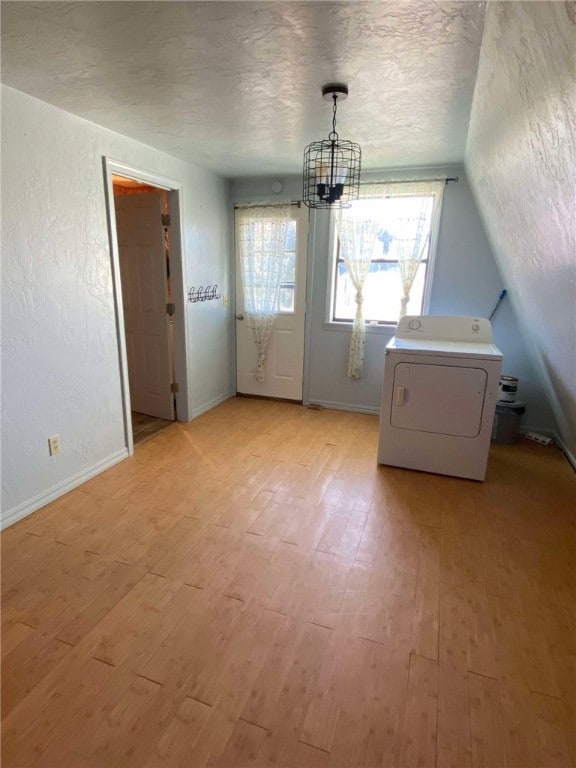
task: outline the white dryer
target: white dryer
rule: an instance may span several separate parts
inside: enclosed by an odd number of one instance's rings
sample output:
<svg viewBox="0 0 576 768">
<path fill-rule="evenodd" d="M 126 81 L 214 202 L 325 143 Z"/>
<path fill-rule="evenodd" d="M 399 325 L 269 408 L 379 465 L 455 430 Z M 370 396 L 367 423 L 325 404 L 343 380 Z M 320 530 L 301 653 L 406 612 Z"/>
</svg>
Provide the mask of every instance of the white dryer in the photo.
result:
<svg viewBox="0 0 576 768">
<path fill-rule="evenodd" d="M 386 347 L 380 423 L 378 463 L 484 481 L 485 476 L 500 375 L 502 354 L 492 342 L 491 323 L 484 318 L 429 316 L 406 316 L 399 321 L 395 334 Z"/>
</svg>

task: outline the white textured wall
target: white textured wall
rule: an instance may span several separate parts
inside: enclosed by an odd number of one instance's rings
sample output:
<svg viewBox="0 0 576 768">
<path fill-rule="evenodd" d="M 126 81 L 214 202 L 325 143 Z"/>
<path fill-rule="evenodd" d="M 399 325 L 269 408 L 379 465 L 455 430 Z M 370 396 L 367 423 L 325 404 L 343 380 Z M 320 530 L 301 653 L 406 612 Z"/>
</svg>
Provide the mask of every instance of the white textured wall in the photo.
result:
<svg viewBox="0 0 576 768">
<path fill-rule="evenodd" d="M 490 2 L 488 8 L 466 153 L 466 166 L 473 190 L 497 259 L 534 360 L 552 401 L 561 436 L 572 455 L 576 457 L 576 270 L 574 169 L 576 165 L 575 66 L 576 38 L 576 5 L 562 2 Z"/>
<path fill-rule="evenodd" d="M 8 520 L 41 504 L 86 473 L 119 456 L 124 449 L 123 418 L 102 163 L 103 155 L 182 182 L 186 285 L 217 282 L 225 294 L 229 293 L 229 232 L 226 182 L 213 174 L 97 126 L 12 89 L 2 87 L 2 337 L 2 511 Z M 233 376 L 231 365 L 230 309 L 223 304 L 182 304 L 189 317 L 188 351 L 190 412 L 194 414 L 230 393 Z M 63 451 L 58 457 L 48 457 L 47 437 L 59 433 Z"/>
</svg>

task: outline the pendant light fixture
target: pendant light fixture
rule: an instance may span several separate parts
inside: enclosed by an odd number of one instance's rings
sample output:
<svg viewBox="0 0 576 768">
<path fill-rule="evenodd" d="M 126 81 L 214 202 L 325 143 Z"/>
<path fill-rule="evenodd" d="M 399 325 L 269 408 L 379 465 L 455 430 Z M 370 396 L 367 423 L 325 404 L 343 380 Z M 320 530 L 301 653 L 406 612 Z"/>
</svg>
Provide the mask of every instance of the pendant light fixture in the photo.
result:
<svg viewBox="0 0 576 768">
<path fill-rule="evenodd" d="M 346 99 L 348 95 L 348 87 L 341 84 L 327 84 L 322 89 L 322 98 L 327 101 L 331 101 L 333 105 L 332 131 L 328 134 L 328 139 L 312 143 L 306 147 L 304 154 L 303 201 L 309 208 L 347 208 L 351 201 L 359 198 L 361 151 L 359 144 L 346 140 L 340 140 L 336 129 L 336 115 L 338 102 Z"/>
</svg>

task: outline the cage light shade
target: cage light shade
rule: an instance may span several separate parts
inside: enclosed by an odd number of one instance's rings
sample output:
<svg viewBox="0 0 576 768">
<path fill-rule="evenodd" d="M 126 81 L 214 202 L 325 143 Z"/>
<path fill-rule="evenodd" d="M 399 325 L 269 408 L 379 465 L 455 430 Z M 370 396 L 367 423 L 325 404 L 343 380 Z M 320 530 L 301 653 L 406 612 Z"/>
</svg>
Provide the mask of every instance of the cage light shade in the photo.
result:
<svg viewBox="0 0 576 768">
<path fill-rule="evenodd" d="M 303 201 L 309 208 L 348 208 L 351 201 L 358 199 L 359 193 L 361 158 L 361 150 L 359 145 L 350 141 L 330 138 L 325 140 L 311 143 L 304 151 L 304 180 Z"/>
</svg>

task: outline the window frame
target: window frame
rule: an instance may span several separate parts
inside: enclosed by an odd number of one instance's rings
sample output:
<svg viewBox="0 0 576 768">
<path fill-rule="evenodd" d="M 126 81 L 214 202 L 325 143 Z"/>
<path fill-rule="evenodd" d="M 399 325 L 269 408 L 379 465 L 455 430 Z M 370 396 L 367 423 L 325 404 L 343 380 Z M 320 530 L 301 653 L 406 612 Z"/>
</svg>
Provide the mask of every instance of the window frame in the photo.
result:
<svg viewBox="0 0 576 768">
<path fill-rule="evenodd" d="M 324 328 L 338 330 L 352 330 L 353 319 L 338 318 L 334 317 L 338 275 L 338 264 L 344 262 L 339 257 L 339 244 L 337 214 L 332 210 L 330 214 L 329 258 L 329 271 L 327 282 L 327 295 Z M 432 288 L 433 283 L 441 213 L 441 208 L 435 222 L 433 219 L 429 234 L 428 255 L 423 261 L 426 265 L 421 314 L 428 314 L 430 309 Z M 398 321 L 365 320 L 366 331 L 390 331 L 396 327 Z M 396 259 L 373 259 L 373 263 L 399 263 Z M 406 197 L 406 194 L 399 194 L 398 197 Z M 436 197 L 433 192 L 429 197 Z M 364 199 L 380 199 L 368 197 Z M 395 195 L 389 195 L 386 197 L 395 197 Z"/>
</svg>

